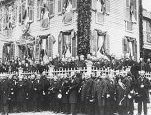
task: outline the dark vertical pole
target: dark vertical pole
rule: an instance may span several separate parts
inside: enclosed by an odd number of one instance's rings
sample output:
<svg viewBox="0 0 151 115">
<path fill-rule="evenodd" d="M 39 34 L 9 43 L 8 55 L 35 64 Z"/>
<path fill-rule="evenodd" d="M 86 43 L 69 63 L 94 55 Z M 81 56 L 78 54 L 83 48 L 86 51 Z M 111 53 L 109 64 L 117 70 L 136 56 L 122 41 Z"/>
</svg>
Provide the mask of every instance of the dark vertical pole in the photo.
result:
<svg viewBox="0 0 151 115">
<path fill-rule="evenodd" d="M 143 45 L 144 47 L 143 38 L 143 11 L 142 4 L 142 0 L 139 0 L 139 13 L 138 11 L 139 15 L 139 35 L 140 49 L 140 57 L 143 58 L 144 58 L 144 50 Z"/>
</svg>

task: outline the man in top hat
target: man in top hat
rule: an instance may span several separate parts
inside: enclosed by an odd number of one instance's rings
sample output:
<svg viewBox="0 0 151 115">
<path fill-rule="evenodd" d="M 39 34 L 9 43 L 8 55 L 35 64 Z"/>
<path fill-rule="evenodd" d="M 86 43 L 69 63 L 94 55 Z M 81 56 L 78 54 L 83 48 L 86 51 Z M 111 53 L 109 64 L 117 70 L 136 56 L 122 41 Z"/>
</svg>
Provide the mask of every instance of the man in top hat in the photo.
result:
<svg viewBox="0 0 151 115">
<path fill-rule="evenodd" d="M 150 83 L 149 79 L 145 77 L 145 71 L 141 70 L 143 71 L 140 71 L 140 77 L 138 78 L 137 85 L 137 94 L 139 98 L 138 103 L 138 115 L 141 115 L 142 111 L 142 105 L 143 103 L 144 115 L 147 115 L 147 103 L 149 103 L 150 102 L 149 97 L 149 88 L 151 84 Z"/>
</svg>

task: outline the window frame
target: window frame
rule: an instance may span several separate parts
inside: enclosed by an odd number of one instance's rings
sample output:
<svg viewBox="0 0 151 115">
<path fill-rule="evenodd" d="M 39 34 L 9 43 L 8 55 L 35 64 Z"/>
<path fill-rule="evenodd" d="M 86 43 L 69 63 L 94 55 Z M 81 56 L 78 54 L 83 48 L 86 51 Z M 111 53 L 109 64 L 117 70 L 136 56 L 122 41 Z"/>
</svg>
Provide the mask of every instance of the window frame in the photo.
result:
<svg viewBox="0 0 151 115">
<path fill-rule="evenodd" d="M 95 14 L 95 18 L 96 24 L 103 25 L 104 25 L 105 19 L 105 15 L 104 14 L 100 12 L 96 12 Z M 99 16 L 97 15 L 101 14 L 103 16 L 100 18 L 103 18 L 100 23 L 99 18 Z"/>
<path fill-rule="evenodd" d="M 126 5 L 125 10 L 125 31 L 128 32 L 132 33 L 133 31 L 133 26 L 132 17 L 130 13 L 131 8 L 130 7 L 130 1 L 132 0 L 126 0 L 126 4 L 125 7 Z M 129 25 L 127 24 L 130 24 L 131 23 L 130 27 L 131 26 L 129 30 Z"/>
<path fill-rule="evenodd" d="M 0 18 L 1 16 L 0 23 L 0 33 L 2 30 L 2 25 L 3 27 L 2 20 L 3 16 L 2 15 L 2 8 L 0 8 Z"/>
<path fill-rule="evenodd" d="M 37 0 L 37 17 L 36 15 L 37 21 L 41 20 L 41 0 Z"/>
<path fill-rule="evenodd" d="M 27 8 L 28 12 L 27 10 L 28 13 L 27 14 L 29 18 L 29 22 L 33 22 L 34 20 L 34 2 L 36 1 L 32 0 L 32 3 L 30 5 L 29 0 L 28 1 L 28 10 Z"/>
<path fill-rule="evenodd" d="M 109 12 L 105 11 L 105 14 L 109 15 L 110 13 L 110 0 L 105 0 L 105 8 L 106 10 L 109 5 L 109 9 L 108 7 L 109 11 L 107 11 Z M 108 1 L 108 6 L 107 4 Z"/>
<path fill-rule="evenodd" d="M 74 37 L 76 38 L 74 38 L 76 42 L 75 44 L 76 44 L 74 47 L 73 44 L 74 41 L 72 37 L 73 37 L 72 34 L 73 31 L 68 31 L 70 32 L 66 31 L 68 32 L 62 32 L 62 39 L 61 43 L 62 41 L 61 46 L 61 55 L 65 55 L 63 51 L 63 47 L 65 43 L 63 42 L 66 40 L 64 36 L 68 36 L 69 38 L 68 37 L 69 41 L 68 41 L 70 46 L 70 50 L 69 48 L 72 58 L 73 57 L 77 55 L 77 40 L 76 34 Z M 73 54 L 75 49 L 75 52 L 76 50 L 75 54 Z"/>
<path fill-rule="evenodd" d="M 131 21 L 125 21 L 125 31 L 128 32 L 132 33 L 133 31 L 133 22 Z M 129 29 L 128 23 L 131 23 L 131 28 Z"/>
<path fill-rule="evenodd" d="M 77 0 L 73 0 L 72 1 L 72 9 L 73 11 L 77 9 L 77 1 Z M 73 7 L 73 3 L 73 1 L 76 1 L 76 2 L 74 2 L 75 3 L 75 7 Z"/>
<path fill-rule="evenodd" d="M 145 30 L 146 28 L 145 33 L 146 37 L 145 35 L 146 39 L 145 42 L 149 43 L 150 44 L 151 44 L 151 40 L 150 41 L 148 37 L 150 37 L 151 38 L 151 24 L 147 19 L 146 22 L 146 26 Z"/>
<path fill-rule="evenodd" d="M 63 6 L 64 0 L 58 0 L 57 3 L 58 8 L 57 11 L 58 14 L 62 14 L 63 10 Z M 59 7 L 59 3 L 60 1 L 60 5 Z M 60 11 L 59 9 L 60 6 Z"/>
<path fill-rule="evenodd" d="M 34 7 L 32 6 L 28 6 L 28 12 L 29 22 L 33 22 L 34 20 Z M 31 13 L 32 13 L 32 14 L 31 15 Z"/>
<path fill-rule="evenodd" d="M 15 2 L 12 8 L 12 13 L 13 11 L 12 16 L 12 25 L 16 25 L 17 17 L 17 6 Z"/>
<path fill-rule="evenodd" d="M 47 4 L 49 7 L 48 6 L 49 13 L 49 17 L 51 17 L 55 15 L 55 0 L 50 1 L 52 0 L 48 0 L 47 3 Z M 51 14 L 50 13 L 50 9 L 49 8 L 53 3 L 53 10 Z"/>
</svg>

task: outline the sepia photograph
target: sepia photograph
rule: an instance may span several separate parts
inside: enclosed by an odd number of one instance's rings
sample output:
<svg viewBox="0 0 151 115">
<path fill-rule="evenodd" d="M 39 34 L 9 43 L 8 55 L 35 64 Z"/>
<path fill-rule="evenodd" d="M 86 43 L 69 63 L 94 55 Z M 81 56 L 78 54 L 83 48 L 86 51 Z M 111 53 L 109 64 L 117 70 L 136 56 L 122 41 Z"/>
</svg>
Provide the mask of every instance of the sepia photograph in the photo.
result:
<svg viewBox="0 0 151 115">
<path fill-rule="evenodd" d="M 151 0 L 0 0 L 0 115 L 151 115 L 151 29 Z"/>
</svg>

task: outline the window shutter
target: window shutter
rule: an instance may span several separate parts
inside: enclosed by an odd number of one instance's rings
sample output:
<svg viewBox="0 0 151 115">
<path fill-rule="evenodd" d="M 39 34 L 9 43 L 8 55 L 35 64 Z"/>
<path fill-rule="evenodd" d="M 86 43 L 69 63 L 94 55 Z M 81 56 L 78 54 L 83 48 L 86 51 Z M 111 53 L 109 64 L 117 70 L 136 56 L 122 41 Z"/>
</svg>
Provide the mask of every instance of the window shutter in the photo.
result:
<svg viewBox="0 0 151 115">
<path fill-rule="evenodd" d="M 15 44 L 11 44 L 11 47 L 10 58 L 13 59 L 11 58 L 15 56 Z"/>
<path fill-rule="evenodd" d="M 105 7 L 106 5 L 106 13 L 110 13 L 110 0 L 106 0 Z"/>
<path fill-rule="evenodd" d="M 134 57 L 137 61 L 137 42 L 135 38 L 134 43 Z"/>
<path fill-rule="evenodd" d="M 30 6 L 29 9 L 29 20 L 31 21 L 35 20 L 33 19 L 34 17 L 34 11 L 32 6 Z"/>
<path fill-rule="evenodd" d="M 54 14 L 54 8 L 55 0 L 49 0 L 48 3 L 49 14 L 50 16 Z"/>
<path fill-rule="evenodd" d="M 91 30 L 91 34 L 89 35 L 91 35 L 90 40 L 90 52 L 92 55 L 93 51 L 93 46 L 92 48 L 93 44 L 93 41 L 94 37 L 93 36 L 93 32 Z"/>
<path fill-rule="evenodd" d="M 134 16 L 137 21 L 137 4 L 136 0 L 133 0 L 134 4 L 133 2 L 134 6 Z"/>
<path fill-rule="evenodd" d="M 130 1 L 128 0 L 126 0 L 126 8 L 125 19 L 128 21 L 130 21 Z"/>
<path fill-rule="evenodd" d="M 39 37 L 37 37 L 35 43 L 36 44 L 35 47 L 35 59 L 38 59 L 39 61 L 40 54 L 40 50 Z"/>
<path fill-rule="evenodd" d="M 77 0 L 72 0 L 72 8 L 75 9 L 77 8 Z"/>
<path fill-rule="evenodd" d="M 3 49 L 2 58 L 3 62 L 7 61 L 5 60 L 6 56 L 5 49 L 6 51 L 6 47 L 4 42 Z"/>
<path fill-rule="evenodd" d="M 105 53 L 110 54 L 110 45 L 109 34 L 106 34 L 105 39 Z"/>
<path fill-rule="evenodd" d="M 75 31 L 72 31 L 71 33 L 72 45 L 72 56 L 75 57 L 76 57 L 77 53 L 76 54 L 77 50 L 77 40 L 76 42 L 77 39 L 75 33 Z"/>
<path fill-rule="evenodd" d="M 94 52 L 96 56 L 97 50 L 97 45 L 98 33 L 95 29 L 93 32 L 93 36 L 92 47 L 93 51 L 92 54 Z"/>
<path fill-rule="evenodd" d="M 92 10 L 96 10 L 96 0 L 92 0 Z"/>
<path fill-rule="evenodd" d="M 123 46 L 123 52 L 125 56 L 127 52 L 128 54 L 128 43 L 127 38 L 123 38 L 122 42 Z"/>
<path fill-rule="evenodd" d="M 61 58 L 62 54 L 62 35 L 63 37 L 62 33 L 61 31 L 58 37 L 58 52 Z"/>
<path fill-rule="evenodd" d="M 48 38 L 48 47 L 47 51 L 48 49 L 47 53 L 48 57 L 52 57 L 53 51 L 53 38 L 52 37 L 54 36 L 50 35 Z"/>
<path fill-rule="evenodd" d="M 37 20 L 40 20 L 41 14 L 41 6 L 40 8 L 41 4 L 41 1 L 39 0 L 37 0 Z"/>
<path fill-rule="evenodd" d="M 19 7 L 19 23 L 21 23 L 22 19 L 22 12 L 21 14 L 22 9 L 21 11 L 22 7 L 20 5 Z"/>
<path fill-rule="evenodd" d="M 58 0 L 58 13 L 62 13 L 62 2 L 65 0 Z"/>
</svg>

